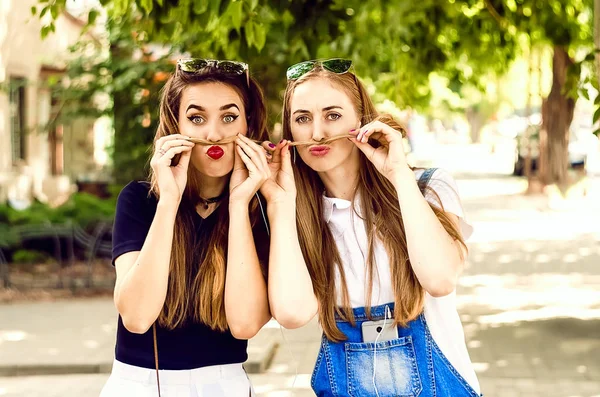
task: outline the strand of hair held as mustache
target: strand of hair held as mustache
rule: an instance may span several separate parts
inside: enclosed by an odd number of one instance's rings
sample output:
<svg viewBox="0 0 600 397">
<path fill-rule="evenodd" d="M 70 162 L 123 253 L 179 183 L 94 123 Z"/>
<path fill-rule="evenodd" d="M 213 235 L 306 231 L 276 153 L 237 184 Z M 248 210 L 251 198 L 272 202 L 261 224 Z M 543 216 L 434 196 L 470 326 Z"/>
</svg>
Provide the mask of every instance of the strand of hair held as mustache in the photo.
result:
<svg viewBox="0 0 600 397">
<path fill-rule="evenodd" d="M 295 142 L 289 141 L 289 146 L 299 146 L 322 145 L 326 145 L 338 140 L 352 138 L 357 136 L 350 134 L 345 134 L 327 138 L 319 142 L 311 140 L 309 141 L 299 141 Z M 204 145 L 208 146 L 213 145 L 222 145 L 231 143 L 236 142 L 237 136 L 231 136 L 217 141 L 213 141 L 197 138 L 189 138 L 189 141 L 200 145 Z M 262 144 L 262 141 L 252 140 L 254 142 L 258 144 Z"/>
</svg>

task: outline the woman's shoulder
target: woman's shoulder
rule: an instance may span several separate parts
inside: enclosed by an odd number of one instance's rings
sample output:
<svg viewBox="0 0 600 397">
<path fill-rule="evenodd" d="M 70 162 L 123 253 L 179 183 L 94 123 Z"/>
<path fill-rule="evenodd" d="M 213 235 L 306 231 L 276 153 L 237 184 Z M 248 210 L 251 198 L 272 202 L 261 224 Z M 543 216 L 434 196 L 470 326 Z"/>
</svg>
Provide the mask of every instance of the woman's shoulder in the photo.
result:
<svg viewBox="0 0 600 397">
<path fill-rule="evenodd" d="M 454 195 L 458 194 L 458 190 L 456 182 L 450 172 L 442 168 L 415 168 L 413 171 L 420 188 L 423 190 L 428 186 L 433 189 L 439 194 L 442 192 L 447 193 L 453 193 Z"/>
<path fill-rule="evenodd" d="M 131 181 L 125 186 L 124 186 L 119 195 L 118 200 L 118 206 L 155 206 L 156 202 L 156 198 L 151 192 L 151 186 L 149 182 L 143 181 Z"/>
<path fill-rule="evenodd" d="M 119 197 L 148 197 L 150 194 L 151 186 L 149 182 L 145 181 L 137 181 L 135 180 L 130 182 L 122 188 Z"/>
</svg>

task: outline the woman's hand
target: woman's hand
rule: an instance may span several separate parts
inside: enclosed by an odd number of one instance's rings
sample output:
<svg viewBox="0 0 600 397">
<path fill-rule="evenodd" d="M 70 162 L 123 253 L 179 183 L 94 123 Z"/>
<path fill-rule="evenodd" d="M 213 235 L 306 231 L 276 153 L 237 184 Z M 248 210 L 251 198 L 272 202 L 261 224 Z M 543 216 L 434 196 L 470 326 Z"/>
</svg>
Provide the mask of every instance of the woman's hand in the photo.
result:
<svg viewBox="0 0 600 397">
<path fill-rule="evenodd" d="M 187 181 L 187 172 L 191 155 L 191 151 L 195 144 L 189 141 L 189 137 L 179 134 L 172 134 L 160 138 L 156 141 L 154 154 L 150 162 L 150 164 L 157 178 L 160 200 L 172 200 L 177 203 L 180 203 Z M 178 154 L 182 155 L 177 165 L 171 166 L 172 159 Z"/>
<path fill-rule="evenodd" d="M 286 202 L 295 204 L 296 196 L 296 188 L 291 161 L 290 146 L 288 140 L 282 140 L 279 144 L 275 145 L 269 142 L 263 142 L 263 148 L 271 153 L 271 159 L 269 163 L 270 173 L 270 177 L 263 185 L 260 190 L 267 201 L 267 206 L 272 206 L 277 203 Z"/>
<path fill-rule="evenodd" d="M 380 121 L 375 121 L 365 125 L 358 130 L 349 132 L 357 136 L 350 139 L 366 156 L 375 166 L 379 172 L 392 182 L 397 174 L 409 168 L 406 159 L 403 143 L 403 138 L 401 132 Z M 369 144 L 369 139 L 373 139 L 380 143 L 380 146 L 376 148 Z"/>
<path fill-rule="evenodd" d="M 230 205 L 233 203 L 241 203 L 247 207 L 252 197 L 270 176 L 270 171 L 265 152 L 263 148 L 239 133 L 235 142 L 236 150 L 233 170 L 230 181 Z"/>
</svg>

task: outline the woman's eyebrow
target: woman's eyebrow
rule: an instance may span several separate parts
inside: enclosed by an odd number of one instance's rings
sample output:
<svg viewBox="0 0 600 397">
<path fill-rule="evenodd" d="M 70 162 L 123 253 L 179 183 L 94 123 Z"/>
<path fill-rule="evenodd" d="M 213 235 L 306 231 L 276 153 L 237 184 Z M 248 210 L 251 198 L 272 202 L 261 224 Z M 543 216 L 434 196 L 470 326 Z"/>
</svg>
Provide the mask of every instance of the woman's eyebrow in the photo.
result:
<svg viewBox="0 0 600 397">
<path fill-rule="evenodd" d="M 200 111 L 205 111 L 206 109 L 201 106 L 196 105 L 192 104 L 191 104 L 187 107 L 186 112 L 191 109 L 196 109 Z"/>
<path fill-rule="evenodd" d="M 332 105 L 334 106 L 329 106 L 322 109 L 324 111 L 328 111 L 334 109 L 343 109 L 342 107 L 337 105 Z"/>
<path fill-rule="evenodd" d="M 230 103 L 222 106 L 219 108 L 220 111 L 225 110 L 232 108 L 236 108 L 239 112 L 239 108 L 238 105 L 234 103 Z M 205 111 L 207 110 L 203 107 L 198 105 L 191 104 L 187 107 L 186 112 L 191 109 L 196 109 L 200 111 Z"/>
<path fill-rule="evenodd" d="M 234 103 L 231 103 L 220 107 L 219 110 L 223 111 L 224 110 L 231 109 L 229 108 L 235 107 L 236 109 L 240 110 L 238 106 Z"/>
</svg>

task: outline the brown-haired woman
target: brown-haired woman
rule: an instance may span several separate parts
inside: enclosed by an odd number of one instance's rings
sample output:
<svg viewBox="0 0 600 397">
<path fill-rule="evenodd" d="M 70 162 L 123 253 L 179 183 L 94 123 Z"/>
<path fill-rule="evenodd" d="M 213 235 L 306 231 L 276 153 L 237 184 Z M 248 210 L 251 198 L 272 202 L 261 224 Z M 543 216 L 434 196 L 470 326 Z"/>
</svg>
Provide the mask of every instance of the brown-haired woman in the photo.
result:
<svg viewBox="0 0 600 397">
<path fill-rule="evenodd" d="M 333 59 L 321 61 L 308 61 L 289 67 L 283 110 L 283 141 L 275 149 L 289 152 L 284 161 L 293 161 L 293 174 L 297 188 L 297 228 L 288 227 L 297 235 L 306 265 L 288 269 L 284 262 L 271 265 L 268 285 L 273 316 L 289 329 L 303 325 L 318 311 L 324 335 L 312 379 L 313 390 L 320 396 L 478 396 L 479 385 L 467 351 L 461 323 L 455 307 L 455 287 L 466 253 L 465 239 L 472 231 L 466 222 L 453 178 L 443 170 L 412 169 L 406 162 L 402 141 L 404 131 L 391 117 L 379 116 L 364 86 L 350 70 L 351 60 Z M 299 297 L 293 305 L 283 305 L 290 290 Z M 309 273 L 312 283 L 299 283 Z M 289 155 L 290 144 L 297 152 Z"/>
<path fill-rule="evenodd" d="M 252 387 L 241 365 L 247 358 L 247 339 L 252 338 L 271 317 L 267 298 L 266 277 L 269 249 L 268 226 L 264 213 L 266 204 L 256 193 L 270 174 L 264 149 L 252 141 L 268 141 L 266 107 L 261 88 L 249 75 L 247 65 L 238 62 L 195 59 L 179 60 L 175 72 L 166 83 L 161 96 L 159 127 L 154 140 L 150 182 L 132 182 L 123 189 L 118 200 L 113 235 L 113 261 L 117 273 L 114 300 L 119 313 L 115 360 L 112 373 L 101 396 L 157 396 L 157 385 L 161 396 L 248 396 Z"/>
</svg>

